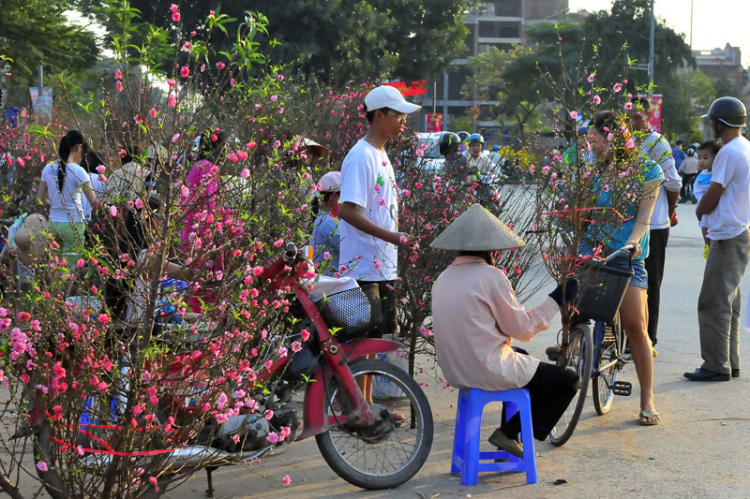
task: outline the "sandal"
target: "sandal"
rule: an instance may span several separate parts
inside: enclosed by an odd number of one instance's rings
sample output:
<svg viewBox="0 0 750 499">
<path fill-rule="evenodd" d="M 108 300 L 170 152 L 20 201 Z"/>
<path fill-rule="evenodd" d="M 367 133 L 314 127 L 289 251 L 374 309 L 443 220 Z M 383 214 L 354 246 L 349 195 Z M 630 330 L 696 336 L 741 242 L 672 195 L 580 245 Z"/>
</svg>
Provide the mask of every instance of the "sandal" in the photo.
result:
<svg viewBox="0 0 750 499">
<path fill-rule="evenodd" d="M 655 426 L 660 424 L 660 419 L 659 414 L 655 412 L 645 411 L 641 411 L 639 415 L 639 424 L 642 426 Z"/>
</svg>

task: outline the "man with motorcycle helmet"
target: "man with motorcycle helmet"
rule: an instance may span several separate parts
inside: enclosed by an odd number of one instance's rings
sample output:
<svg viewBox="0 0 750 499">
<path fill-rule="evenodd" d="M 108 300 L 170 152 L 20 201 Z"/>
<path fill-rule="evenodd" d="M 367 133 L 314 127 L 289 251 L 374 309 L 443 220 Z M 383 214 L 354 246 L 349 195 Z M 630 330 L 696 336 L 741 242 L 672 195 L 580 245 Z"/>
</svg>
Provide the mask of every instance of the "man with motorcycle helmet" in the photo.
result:
<svg viewBox="0 0 750 499">
<path fill-rule="evenodd" d="M 723 145 L 713 161 L 710 186 L 701 199 L 696 210 L 697 217 L 705 224 L 710 247 L 704 273 L 704 277 L 698 301 L 698 317 L 701 352 L 704 363 L 693 372 L 687 372 L 683 375 L 690 381 L 730 381 L 732 377 L 740 377 L 740 328 L 741 284 L 750 256 L 750 143 L 740 132 L 747 123 L 747 113 L 744 104 L 734 97 L 721 97 L 712 103 L 707 114 L 702 118 L 707 118 L 716 139 L 720 139 Z"/>
<path fill-rule="evenodd" d="M 439 146 L 441 155 L 445 157 L 444 169 L 449 178 L 457 179 L 462 176 L 465 178 L 469 174 L 466 157 L 460 153 L 462 141 L 457 133 L 445 132 L 441 137 Z"/>
<path fill-rule="evenodd" d="M 487 174 L 491 172 L 492 168 L 492 164 L 489 158 L 483 154 L 484 144 L 484 138 L 480 133 L 475 133 L 470 136 L 468 140 L 469 142 L 469 155 L 467 158 L 467 163 L 470 169 L 476 169 L 481 174 Z"/>
</svg>

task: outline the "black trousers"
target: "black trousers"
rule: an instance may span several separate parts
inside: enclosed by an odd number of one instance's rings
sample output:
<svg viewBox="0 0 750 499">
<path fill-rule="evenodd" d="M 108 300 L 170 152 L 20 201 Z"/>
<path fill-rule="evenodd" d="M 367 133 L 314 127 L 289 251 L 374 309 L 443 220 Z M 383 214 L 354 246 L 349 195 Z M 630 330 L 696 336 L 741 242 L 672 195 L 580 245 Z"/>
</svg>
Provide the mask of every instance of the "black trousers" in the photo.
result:
<svg viewBox="0 0 750 499">
<path fill-rule="evenodd" d="M 579 386 L 579 376 L 570 370 L 548 363 L 541 362 L 530 382 L 524 388 L 528 389 L 531 399 L 531 409 L 534 438 L 541 441 L 545 440 L 567 408 L 573 398 L 577 394 Z M 501 425 L 502 432 L 511 439 L 517 439 L 521 429 L 520 415 L 516 414 L 509 420 Z"/>
<path fill-rule="evenodd" d="M 369 332 L 367 337 L 372 338 L 381 338 L 385 335 L 395 334 L 398 328 L 397 301 L 397 296 L 395 288 L 396 281 L 357 281 L 362 286 L 377 284 L 382 308 L 382 321 L 380 325 Z"/>
<path fill-rule="evenodd" d="M 649 255 L 645 261 L 645 265 L 648 275 L 648 296 L 647 300 L 648 308 L 648 335 L 655 346 L 657 342 L 657 331 L 659 318 L 660 298 L 660 289 L 664 275 L 666 252 L 669 236 L 669 228 L 661 229 L 651 230 L 650 235 L 650 242 Z"/>
</svg>

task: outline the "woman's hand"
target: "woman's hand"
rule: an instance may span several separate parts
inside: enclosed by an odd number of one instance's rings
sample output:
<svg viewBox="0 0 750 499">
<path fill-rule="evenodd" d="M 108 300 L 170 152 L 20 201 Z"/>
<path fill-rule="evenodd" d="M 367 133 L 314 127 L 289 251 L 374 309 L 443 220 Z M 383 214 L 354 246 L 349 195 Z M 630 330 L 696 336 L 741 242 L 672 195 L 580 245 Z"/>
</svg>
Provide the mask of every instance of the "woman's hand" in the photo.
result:
<svg viewBox="0 0 750 499">
<path fill-rule="evenodd" d="M 638 257 L 642 253 L 642 249 L 640 244 L 640 240 L 628 240 L 626 244 L 627 245 L 631 245 L 633 246 L 633 250 L 632 250 L 630 255 L 631 259 L 632 260 Z"/>
</svg>

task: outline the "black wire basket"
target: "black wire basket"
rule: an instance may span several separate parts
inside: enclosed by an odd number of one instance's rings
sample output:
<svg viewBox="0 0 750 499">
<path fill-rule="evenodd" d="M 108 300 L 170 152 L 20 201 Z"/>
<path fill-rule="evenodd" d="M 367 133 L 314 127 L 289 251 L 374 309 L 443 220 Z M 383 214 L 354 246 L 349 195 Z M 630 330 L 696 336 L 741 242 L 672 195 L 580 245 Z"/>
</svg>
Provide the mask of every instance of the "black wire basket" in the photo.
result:
<svg viewBox="0 0 750 499">
<path fill-rule="evenodd" d="M 586 264 L 580 268 L 576 276 L 581 287 L 582 293 L 578 308 L 580 316 L 587 319 L 604 322 L 611 322 L 618 312 L 634 272 L 632 268 L 625 271 L 596 264 Z"/>
<path fill-rule="evenodd" d="M 382 321 L 382 309 L 380 301 L 379 289 L 377 284 L 368 284 L 356 288 L 329 295 L 323 300 L 316 303 L 321 312 L 323 318 L 330 328 L 342 328 L 335 333 L 336 338 L 347 341 L 361 337 L 371 330 L 379 326 Z"/>
</svg>

